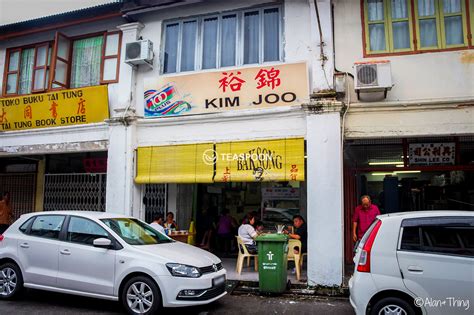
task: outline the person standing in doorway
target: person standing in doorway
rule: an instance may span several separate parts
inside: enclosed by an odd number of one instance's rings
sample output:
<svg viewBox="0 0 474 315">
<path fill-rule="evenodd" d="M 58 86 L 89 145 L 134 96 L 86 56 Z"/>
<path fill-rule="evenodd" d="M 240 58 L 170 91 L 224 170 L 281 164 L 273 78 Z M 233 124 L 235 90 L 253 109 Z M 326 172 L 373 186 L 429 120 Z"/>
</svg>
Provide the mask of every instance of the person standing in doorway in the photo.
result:
<svg viewBox="0 0 474 315">
<path fill-rule="evenodd" d="M 0 234 L 4 234 L 2 233 L 8 228 L 11 223 L 13 215 L 10 203 L 10 193 L 8 192 L 4 192 L 2 196 L 2 200 L 0 202 Z"/>
<path fill-rule="evenodd" d="M 225 254 L 229 254 L 232 246 L 232 242 L 234 238 L 233 231 L 237 224 L 235 220 L 229 213 L 228 209 L 224 208 L 221 213 L 217 226 L 217 234 L 220 247 L 221 251 L 223 249 Z"/>
<path fill-rule="evenodd" d="M 377 206 L 371 203 L 371 198 L 367 195 L 363 195 L 360 200 L 361 204 L 355 208 L 355 211 L 353 217 L 352 234 L 354 242 L 358 242 L 363 236 L 374 220 L 375 220 L 376 216 L 380 215 L 380 212 Z"/>
</svg>

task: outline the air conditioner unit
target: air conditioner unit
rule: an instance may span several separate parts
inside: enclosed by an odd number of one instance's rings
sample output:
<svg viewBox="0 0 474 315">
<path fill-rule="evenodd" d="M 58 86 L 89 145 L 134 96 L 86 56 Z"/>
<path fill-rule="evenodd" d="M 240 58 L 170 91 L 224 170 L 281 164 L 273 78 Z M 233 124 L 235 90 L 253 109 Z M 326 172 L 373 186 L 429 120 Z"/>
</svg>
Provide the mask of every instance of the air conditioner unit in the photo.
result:
<svg viewBox="0 0 474 315">
<path fill-rule="evenodd" d="M 371 62 L 362 62 L 354 64 L 355 70 L 355 89 L 358 95 L 362 92 L 385 92 L 385 97 L 388 90 L 392 89 L 391 68 L 390 61 L 373 61 Z"/>
<path fill-rule="evenodd" d="M 139 41 L 131 42 L 126 44 L 126 50 L 125 63 L 132 65 L 139 65 L 144 64 L 152 66 L 153 62 L 154 53 L 153 52 L 153 43 L 149 40 L 137 40 Z"/>
</svg>

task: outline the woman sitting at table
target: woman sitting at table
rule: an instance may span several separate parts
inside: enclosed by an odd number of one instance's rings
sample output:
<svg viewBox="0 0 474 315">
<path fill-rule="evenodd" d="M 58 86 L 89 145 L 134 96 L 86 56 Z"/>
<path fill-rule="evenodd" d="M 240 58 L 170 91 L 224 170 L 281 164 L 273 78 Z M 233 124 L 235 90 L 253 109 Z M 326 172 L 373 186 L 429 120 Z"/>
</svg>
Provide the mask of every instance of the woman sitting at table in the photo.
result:
<svg viewBox="0 0 474 315">
<path fill-rule="evenodd" d="M 255 216 L 251 213 L 249 213 L 246 218 L 248 220 L 242 224 L 239 228 L 238 231 L 238 235 L 242 240 L 247 249 L 250 254 L 256 254 L 257 252 L 257 247 L 254 239 L 260 234 L 256 231 L 253 225 L 255 224 Z"/>
<path fill-rule="evenodd" d="M 166 222 L 164 224 L 165 229 L 172 229 L 176 230 L 179 228 L 174 220 L 174 214 L 172 212 L 168 212 L 166 218 Z"/>
</svg>

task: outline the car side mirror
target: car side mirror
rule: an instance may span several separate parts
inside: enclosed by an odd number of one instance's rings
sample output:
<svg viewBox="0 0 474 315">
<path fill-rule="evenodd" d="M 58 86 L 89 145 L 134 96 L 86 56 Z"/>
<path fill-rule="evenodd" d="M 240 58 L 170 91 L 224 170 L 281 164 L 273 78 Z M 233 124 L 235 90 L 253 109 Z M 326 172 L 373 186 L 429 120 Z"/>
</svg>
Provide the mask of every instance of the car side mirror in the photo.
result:
<svg viewBox="0 0 474 315">
<path fill-rule="evenodd" d="M 95 247 L 108 249 L 112 247 L 112 242 L 110 239 L 104 238 L 98 238 L 93 241 L 93 246 Z"/>
</svg>

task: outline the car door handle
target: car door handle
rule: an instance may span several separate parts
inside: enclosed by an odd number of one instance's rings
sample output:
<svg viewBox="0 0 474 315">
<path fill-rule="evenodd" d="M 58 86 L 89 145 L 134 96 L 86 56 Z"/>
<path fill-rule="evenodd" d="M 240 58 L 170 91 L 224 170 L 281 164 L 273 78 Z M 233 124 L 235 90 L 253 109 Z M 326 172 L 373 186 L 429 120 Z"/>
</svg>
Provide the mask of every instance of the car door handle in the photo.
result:
<svg viewBox="0 0 474 315">
<path fill-rule="evenodd" d="M 29 248 L 29 244 L 27 243 L 21 243 L 20 246 L 22 248 Z"/>
<path fill-rule="evenodd" d="M 69 255 L 72 253 L 67 249 L 63 249 L 65 250 L 61 250 L 60 253 L 63 255 Z"/>
<path fill-rule="evenodd" d="M 421 267 L 417 266 L 409 266 L 407 267 L 408 271 L 416 273 L 422 273 L 423 271 L 423 269 Z"/>
</svg>

